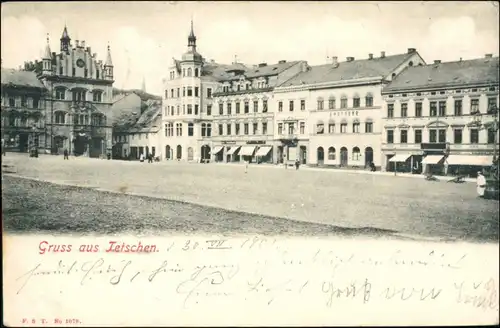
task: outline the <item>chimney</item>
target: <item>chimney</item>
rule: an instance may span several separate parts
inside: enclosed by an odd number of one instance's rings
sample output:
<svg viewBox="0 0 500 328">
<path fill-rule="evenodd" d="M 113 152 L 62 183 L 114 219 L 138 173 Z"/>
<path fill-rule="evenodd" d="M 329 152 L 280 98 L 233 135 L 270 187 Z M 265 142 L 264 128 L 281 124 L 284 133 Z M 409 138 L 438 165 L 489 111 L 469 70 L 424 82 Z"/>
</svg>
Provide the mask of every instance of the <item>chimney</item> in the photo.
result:
<svg viewBox="0 0 500 328">
<path fill-rule="evenodd" d="M 441 60 L 434 60 L 434 64 L 440 64 L 441 62 Z"/>
<path fill-rule="evenodd" d="M 332 63 L 335 68 L 338 67 L 339 63 L 338 65 L 338 58 L 337 56 L 333 56 L 332 59 Z"/>
<path fill-rule="evenodd" d="M 491 58 L 494 56 L 491 54 L 485 54 L 485 58 Z"/>
<path fill-rule="evenodd" d="M 408 53 L 412 53 L 416 52 L 416 49 L 414 48 L 408 48 Z"/>
<path fill-rule="evenodd" d="M 369 55 L 368 53 L 369 59 L 370 60 L 374 59 L 373 58 L 373 54 L 371 52 Z"/>
<path fill-rule="evenodd" d="M 267 63 L 261 63 L 257 66 L 259 67 L 263 67 L 267 66 Z"/>
<path fill-rule="evenodd" d="M 87 47 L 87 51 L 90 55 L 91 51 L 91 47 Z"/>
<path fill-rule="evenodd" d="M 385 58 L 386 54 L 385 51 L 381 51 L 380 59 L 381 58 Z"/>
<path fill-rule="evenodd" d="M 76 48 L 79 48 L 79 40 L 75 40 L 76 46 Z"/>
<path fill-rule="evenodd" d="M 85 48 L 85 42 L 83 39 L 81 42 L 81 47 L 84 48 Z"/>
<path fill-rule="evenodd" d="M 354 57 L 348 57 L 346 58 L 347 62 L 351 62 L 354 61 Z"/>
</svg>

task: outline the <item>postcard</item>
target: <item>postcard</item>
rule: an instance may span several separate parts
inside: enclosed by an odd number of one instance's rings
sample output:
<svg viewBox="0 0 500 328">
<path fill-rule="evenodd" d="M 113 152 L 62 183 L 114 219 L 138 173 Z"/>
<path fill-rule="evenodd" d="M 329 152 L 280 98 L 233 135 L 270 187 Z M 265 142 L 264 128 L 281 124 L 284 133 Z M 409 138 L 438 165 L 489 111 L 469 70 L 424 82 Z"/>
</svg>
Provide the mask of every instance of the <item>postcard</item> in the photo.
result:
<svg viewBox="0 0 500 328">
<path fill-rule="evenodd" d="M 486 325 L 499 324 L 499 10 L 496 2 L 110 2 L 2 2 L 1 54 L 3 310 L 5 326 L 38 327 L 137 326 L 330 326 Z"/>
</svg>

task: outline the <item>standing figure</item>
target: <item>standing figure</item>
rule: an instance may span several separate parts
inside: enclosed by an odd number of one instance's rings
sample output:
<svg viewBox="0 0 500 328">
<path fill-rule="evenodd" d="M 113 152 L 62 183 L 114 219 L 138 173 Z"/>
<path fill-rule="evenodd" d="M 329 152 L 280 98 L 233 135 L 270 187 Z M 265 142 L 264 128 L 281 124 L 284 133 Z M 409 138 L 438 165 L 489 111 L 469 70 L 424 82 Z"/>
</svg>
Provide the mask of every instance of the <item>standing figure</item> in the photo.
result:
<svg viewBox="0 0 500 328">
<path fill-rule="evenodd" d="M 140 162 L 144 162 L 144 157 L 143 153 L 141 153 L 139 158 Z"/>
<path fill-rule="evenodd" d="M 64 160 L 69 160 L 69 153 L 67 149 L 64 149 L 63 155 L 64 153 Z"/>
<path fill-rule="evenodd" d="M 484 195 L 486 187 L 486 180 L 483 174 L 479 171 L 477 174 L 477 179 L 476 183 L 477 187 L 477 192 L 479 196 L 480 197 L 484 197 Z"/>
<path fill-rule="evenodd" d="M 295 163 L 296 169 L 297 171 L 299 169 L 300 163 L 299 159 L 296 159 Z"/>
</svg>

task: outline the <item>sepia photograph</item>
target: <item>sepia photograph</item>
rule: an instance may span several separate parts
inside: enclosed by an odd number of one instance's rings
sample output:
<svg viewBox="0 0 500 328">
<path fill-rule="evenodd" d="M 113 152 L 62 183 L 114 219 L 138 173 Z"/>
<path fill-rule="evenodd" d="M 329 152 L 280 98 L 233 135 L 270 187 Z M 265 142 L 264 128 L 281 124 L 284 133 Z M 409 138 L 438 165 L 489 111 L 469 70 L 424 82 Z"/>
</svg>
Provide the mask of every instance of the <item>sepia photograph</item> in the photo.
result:
<svg viewBox="0 0 500 328">
<path fill-rule="evenodd" d="M 4 326 L 298 326 L 491 325 L 499 323 L 499 4 L 492 1 L 331 1 L 232 1 L 194 2 L 186 1 L 65 1 L 61 2 L 4 2 L 1 9 L 1 130 Z"/>
</svg>

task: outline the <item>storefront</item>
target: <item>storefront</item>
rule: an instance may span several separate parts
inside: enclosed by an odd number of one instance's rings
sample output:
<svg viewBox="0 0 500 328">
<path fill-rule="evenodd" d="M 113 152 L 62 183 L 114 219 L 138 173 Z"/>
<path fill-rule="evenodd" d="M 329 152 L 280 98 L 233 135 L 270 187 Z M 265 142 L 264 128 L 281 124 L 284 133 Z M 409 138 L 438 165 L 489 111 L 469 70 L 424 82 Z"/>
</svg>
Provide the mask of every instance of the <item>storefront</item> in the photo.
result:
<svg viewBox="0 0 500 328">
<path fill-rule="evenodd" d="M 483 170 L 484 168 L 491 167 L 493 162 L 493 156 L 486 155 L 464 154 L 450 154 L 445 161 L 446 171 L 445 169 L 447 175 L 456 176 L 477 177 L 477 172 Z"/>
<path fill-rule="evenodd" d="M 393 155 L 388 156 L 388 164 L 387 171 L 391 172 L 395 172 L 408 173 L 418 174 L 422 172 L 422 161 L 423 157 L 422 152 L 411 152 L 407 153 L 400 153 Z"/>
</svg>

